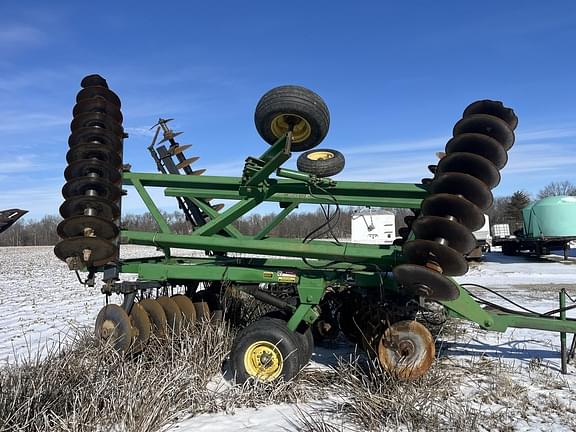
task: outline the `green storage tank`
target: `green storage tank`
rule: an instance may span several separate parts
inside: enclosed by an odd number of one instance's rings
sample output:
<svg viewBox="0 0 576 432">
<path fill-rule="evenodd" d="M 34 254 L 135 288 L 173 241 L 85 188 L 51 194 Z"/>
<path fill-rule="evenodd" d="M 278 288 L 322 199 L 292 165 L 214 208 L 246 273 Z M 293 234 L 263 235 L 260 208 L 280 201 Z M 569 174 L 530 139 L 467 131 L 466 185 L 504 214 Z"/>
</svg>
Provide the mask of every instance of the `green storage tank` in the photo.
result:
<svg viewBox="0 0 576 432">
<path fill-rule="evenodd" d="M 552 196 L 540 200 L 530 205 L 523 209 L 524 231 L 528 237 L 572 237 L 576 236 L 576 196 Z"/>
</svg>

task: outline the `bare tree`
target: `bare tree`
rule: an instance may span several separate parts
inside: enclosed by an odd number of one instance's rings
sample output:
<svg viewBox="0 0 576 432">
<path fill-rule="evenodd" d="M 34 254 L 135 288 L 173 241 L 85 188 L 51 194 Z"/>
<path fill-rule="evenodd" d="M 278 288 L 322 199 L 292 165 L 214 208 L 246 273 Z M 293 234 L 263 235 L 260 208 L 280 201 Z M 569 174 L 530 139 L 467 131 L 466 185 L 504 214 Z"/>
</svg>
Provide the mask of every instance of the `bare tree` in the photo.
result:
<svg viewBox="0 0 576 432">
<path fill-rule="evenodd" d="M 576 196 L 576 185 L 568 181 L 564 181 L 562 182 L 552 182 L 543 188 L 538 194 L 538 199 L 546 198 L 550 196 L 567 195 Z"/>
</svg>

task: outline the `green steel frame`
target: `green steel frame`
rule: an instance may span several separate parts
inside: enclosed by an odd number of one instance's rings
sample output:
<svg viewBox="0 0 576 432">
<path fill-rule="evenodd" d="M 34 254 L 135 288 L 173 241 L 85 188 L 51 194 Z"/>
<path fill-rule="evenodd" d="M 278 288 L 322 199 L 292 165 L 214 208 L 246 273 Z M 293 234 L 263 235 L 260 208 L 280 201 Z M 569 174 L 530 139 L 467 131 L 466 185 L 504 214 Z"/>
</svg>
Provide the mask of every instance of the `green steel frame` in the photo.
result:
<svg viewBox="0 0 576 432">
<path fill-rule="evenodd" d="M 300 302 L 288 324 L 293 331 L 302 320 L 311 323 L 318 317 L 318 306 L 328 285 L 356 286 L 367 288 L 382 288 L 389 292 L 399 292 L 393 280 L 382 275 L 403 261 L 401 247 L 322 241 L 301 242 L 297 240 L 269 237 L 268 234 L 301 204 L 331 204 L 393 208 L 419 208 L 421 201 L 429 194 L 423 184 L 336 181 L 282 168 L 282 164 L 290 158 L 290 133 L 281 138 L 258 158 L 249 157 L 246 161 L 242 177 L 214 176 L 191 176 L 125 172 L 123 176 L 123 185 L 134 186 L 158 225 L 159 232 L 122 231 L 123 243 L 155 246 L 165 251 L 164 257 L 129 259 L 120 262 L 120 273 L 137 273 L 139 280 L 167 282 L 172 280 L 209 281 L 229 281 L 240 284 L 283 283 L 297 284 Z M 442 302 L 450 315 L 475 322 L 485 329 L 502 332 L 511 327 L 540 329 L 565 333 L 576 333 L 576 320 L 567 319 L 563 313 L 560 317 L 486 310 L 479 305 L 461 286 L 458 300 Z M 147 191 L 146 187 L 162 187 L 166 196 L 189 198 L 211 218 L 206 224 L 185 235 L 173 233 Z M 262 231 L 252 236 L 244 235 L 234 227 L 233 223 L 263 202 L 279 202 L 282 210 Z M 170 248 L 182 248 L 206 251 L 269 256 L 265 258 L 219 256 L 221 255 L 194 258 L 171 257 Z M 235 204 L 222 213 L 215 212 L 203 198 L 237 200 Z M 314 259 L 313 266 L 301 258 Z M 279 260 L 273 256 L 288 257 Z"/>
</svg>

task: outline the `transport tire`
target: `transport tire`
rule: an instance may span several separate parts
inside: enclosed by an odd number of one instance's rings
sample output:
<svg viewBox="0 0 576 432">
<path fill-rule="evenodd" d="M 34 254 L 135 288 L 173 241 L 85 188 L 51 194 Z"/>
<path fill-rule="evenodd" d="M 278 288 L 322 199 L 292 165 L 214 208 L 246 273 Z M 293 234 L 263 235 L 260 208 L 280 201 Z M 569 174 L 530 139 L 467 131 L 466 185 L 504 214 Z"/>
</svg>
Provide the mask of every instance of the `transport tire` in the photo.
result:
<svg viewBox="0 0 576 432">
<path fill-rule="evenodd" d="M 327 106 L 320 96 L 310 90 L 300 86 L 288 85 L 274 88 L 262 96 L 257 105 L 254 116 L 256 128 L 261 137 L 269 144 L 274 144 L 279 138 L 292 129 L 292 151 L 296 152 L 308 150 L 317 146 L 325 137 L 329 129 L 330 117 Z"/>
<path fill-rule="evenodd" d="M 319 177 L 329 177 L 339 174 L 345 168 L 345 159 L 343 154 L 338 151 L 330 149 L 323 149 L 321 150 L 310 150 L 300 155 L 297 160 L 297 167 L 299 171 L 315 175 Z"/>
<path fill-rule="evenodd" d="M 311 328 L 303 323 L 301 323 L 293 334 L 294 334 L 299 345 L 299 353 L 301 368 L 305 367 L 311 359 L 314 347 L 314 337 Z M 287 323 L 290 317 L 288 313 L 280 310 L 277 310 L 266 313 L 261 319 L 274 319 L 281 320 Z"/>
<path fill-rule="evenodd" d="M 270 382 L 280 379 L 288 381 L 294 377 L 300 369 L 300 359 L 298 353 L 299 345 L 293 333 L 289 330 L 284 321 L 279 319 L 268 318 L 256 321 L 240 331 L 234 341 L 230 354 L 230 363 L 231 371 L 237 383 L 243 383 L 250 379 L 261 381 Z"/>
</svg>

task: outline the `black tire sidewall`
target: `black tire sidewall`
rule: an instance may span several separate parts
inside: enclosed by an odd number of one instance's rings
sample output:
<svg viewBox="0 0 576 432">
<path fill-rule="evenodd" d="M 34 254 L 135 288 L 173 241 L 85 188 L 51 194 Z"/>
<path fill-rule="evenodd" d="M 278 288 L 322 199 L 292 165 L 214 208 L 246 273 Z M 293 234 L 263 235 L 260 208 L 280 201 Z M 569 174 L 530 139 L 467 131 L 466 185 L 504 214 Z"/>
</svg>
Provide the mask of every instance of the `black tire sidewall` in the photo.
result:
<svg viewBox="0 0 576 432">
<path fill-rule="evenodd" d="M 253 377 L 246 371 L 244 363 L 245 353 L 252 344 L 259 341 L 267 341 L 274 344 L 280 352 L 283 359 L 282 370 L 278 379 L 290 380 L 299 372 L 300 366 L 299 345 L 294 336 L 286 326 L 285 322 L 281 320 L 272 318 L 257 321 L 246 327 L 238 334 L 234 341 L 230 354 L 230 364 L 237 383 L 243 383 Z"/>
<path fill-rule="evenodd" d="M 254 117 L 256 128 L 261 137 L 269 144 L 275 143 L 279 137 L 275 136 L 271 127 L 272 122 L 278 115 L 296 115 L 306 120 L 309 124 L 311 129 L 310 134 L 304 141 L 292 143 L 291 150 L 297 152 L 311 149 L 320 144 L 328 132 L 330 120 L 329 111 L 324 101 L 317 94 L 306 88 L 292 85 L 276 87 L 262 96 L 257 105 Z"/>
<path fill-rule="evenodd" d="M 301 368 L 307 365 L 311 358 L 314 346 L 314 340 L 311 328 L 303 323 L 301 323 L 296 330 L 292 333 L 298 344 L 298 350 Z M 271 319 L 280 320 L 287 323 L 290 317 L 287 312 L 280 310 L 275 310 L 265 314 L 261 319 Z"/>
<path fill-rule="evenodd" d="M 330 177 L 339 174 L 345 168 L 345 159 L 343 154 L 337 150 L 329 149 L 314 149 L 301 154 L 297 160 L 297 167 L 299 171 L 315 175 L 318 177 Z M 333 158 L 321 160 L 313 160 L 308 158 L 309 155 L 317 152 L 331 152 L 334 156 Z"/>
</svg>

